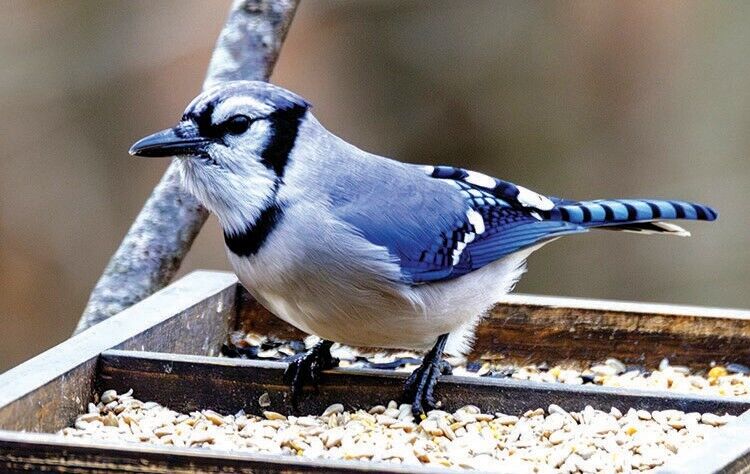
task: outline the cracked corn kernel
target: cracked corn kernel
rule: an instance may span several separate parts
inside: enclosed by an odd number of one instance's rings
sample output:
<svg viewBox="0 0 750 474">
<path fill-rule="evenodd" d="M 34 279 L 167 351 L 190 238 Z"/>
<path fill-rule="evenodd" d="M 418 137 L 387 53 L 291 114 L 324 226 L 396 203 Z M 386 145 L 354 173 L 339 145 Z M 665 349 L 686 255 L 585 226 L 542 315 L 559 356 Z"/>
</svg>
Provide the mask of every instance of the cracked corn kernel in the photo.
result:
<svg viewBox="0 0 750 474">
<path fill-rule="evenodd" d="M 727 369 L 722 366 L 718 366 L 711 368 L 707 375 L 709 379 L 717 379 L 721 377 L 726 376 L 728 373 Z"/>
</svg>

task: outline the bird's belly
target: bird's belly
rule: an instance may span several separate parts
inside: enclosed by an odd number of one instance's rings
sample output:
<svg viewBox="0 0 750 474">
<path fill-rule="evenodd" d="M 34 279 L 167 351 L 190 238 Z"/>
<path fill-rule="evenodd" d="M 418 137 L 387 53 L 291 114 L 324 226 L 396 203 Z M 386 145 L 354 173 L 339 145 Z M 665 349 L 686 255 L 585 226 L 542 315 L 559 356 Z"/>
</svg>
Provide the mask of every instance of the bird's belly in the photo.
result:
<svg viewBox="0 0 750 474">
<path fill-rule="evenodd" d="M 359 274 L 356 289 L 345 284 L 354 277 L 321 273 L 314 278 L 298 280 L 287 277 L 269 281 L 261 275 L 267 274 L 241 261 L 232 261 L 241 282 L 260 303 L 281 319 L 307 333 L 329 340 L 353 346 L 423 350 L 430 348 L 441 334 L 451 333 L 445 352 L 456 355 L 469 352 L 475 326 L 483 314 L 506 292 L 521 275 L 526 254 L 520 254 L 494 263 L 480 270 L 450 281 L 415 287 L 404 285 L 383 292 L 382 286 L 374 282 L 369 289 Z"/>
<path fill-rule="evenodd" d="M 431 347 L 439 335 L 448 332 L 461 324 L 458 320 L 446 321 L 447 325 L 431 320 L 421 305 L 410 300 L 410 286 L 393 287 L 386 291 L 374 281 L 370 289 L 358 274 L 357 289 L 339 282 L 341 275 L 318 274 L 315 278 L 297 279 L 289 276 L 271 281 L 266 280 L 259 269 L 251 268 L 245 261 L 233 266 L 242 284 L 258 302 L 279 318 L 304 332 L 347 345 L 355 346 L 421 350 Z"/>
<path fill-rule="evenodd" d="M 252 289 L 247 288 L 261 304 L 281 319 L 303 331 L 331 341 L 353 346 L 389 348 L 398 349 L 426 349 L 432 346 L 439 335 L 448 331 L 431 324 L 422 311 L 403 298 L 365 297 L 361 295 L 328 293 L 327 297 L 302 291 L 292 295 L 285 292 L 281 295 L 273 291 Z"/>
</svg>

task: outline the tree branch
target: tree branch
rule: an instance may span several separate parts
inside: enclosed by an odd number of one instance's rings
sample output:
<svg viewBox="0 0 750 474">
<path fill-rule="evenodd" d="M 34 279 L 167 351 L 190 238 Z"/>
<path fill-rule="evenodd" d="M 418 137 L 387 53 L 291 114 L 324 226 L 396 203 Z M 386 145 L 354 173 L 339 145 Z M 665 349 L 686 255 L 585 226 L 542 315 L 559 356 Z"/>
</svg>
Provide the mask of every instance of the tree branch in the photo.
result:
<svg viewBox="0 0 750 474">
<path fill-rule="evenodd" d="M 147 201 L 96 285 L 75 331 L 76 334 L 138 302 L 168 284 L 176 272 L 208 216 L 208 212 L 191 196 L 182 189 L 175 164 L 172 163 Z M 203 86 L 205 90 L 221 82 L 241 79 L 268 80 L 293 17 L 299 0 L 235 0 L 216 44 Z"/>
</svg>

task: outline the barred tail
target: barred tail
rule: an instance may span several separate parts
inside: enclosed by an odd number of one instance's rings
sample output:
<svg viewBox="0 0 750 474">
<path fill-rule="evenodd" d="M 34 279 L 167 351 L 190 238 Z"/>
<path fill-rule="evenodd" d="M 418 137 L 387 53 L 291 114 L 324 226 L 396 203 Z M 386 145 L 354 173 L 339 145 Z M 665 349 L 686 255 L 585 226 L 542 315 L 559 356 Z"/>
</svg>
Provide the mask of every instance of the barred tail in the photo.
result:
<svg viewBox="0 0 750 474">
<path fill-rule="evenodd" d="M 716 219 L 718 215 L 716 211 L 705 205 L 685 201 L 642 199 L 626 199 L 583 201 L 577 202 L 553 199 L 556 204 L 554 208 L 547 212 L 546 219 L 568 222 L 591 228 L 598 228 L 646 233 L 666 233 L 678 235 L 690 235 L 687 231 L 676 225 L 660 221 L 679 219 L 712 221 Z"/>
</svg>

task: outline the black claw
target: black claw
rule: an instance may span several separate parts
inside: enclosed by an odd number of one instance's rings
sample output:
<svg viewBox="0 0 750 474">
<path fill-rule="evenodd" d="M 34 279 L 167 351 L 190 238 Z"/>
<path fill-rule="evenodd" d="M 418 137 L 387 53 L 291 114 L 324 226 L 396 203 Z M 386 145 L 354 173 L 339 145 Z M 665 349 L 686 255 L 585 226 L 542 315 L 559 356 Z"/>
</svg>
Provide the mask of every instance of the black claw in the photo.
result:
<svg viewBox="0 0 750 474">
<path fill-rule="evenodd" d="M 436 344 L 426 355 L 422 363 L 407 379 L 405 383 L 403 399 L 406 403 L 411 403 L 413 416 L 417 419 L 425 412 L 435 409 L 437 404 L 434 394 L 434 389 L 441 374 L 446 375 L 450 374 L 452 371 L 451 365 L 442 359 L 442 354 L 447 340 L 448 334 L 440 336 Z"/>
<path fill-rule="evenodd" d="M 290 385 L 291 393 L 291 402 L 294 409 L 298 410 L 298 403 L 304 386 L 309 384 L 317 388 L 320 379 L 320 375 L 322 371 L 338 366 L 339 360 L 331 356 L 330 349 L 333 343 L 330 341 L 322 340 L 305 353 L 300 354 L 290 361 L 288 366 L 284 373 L 284 382 Z"/>
<path fill-rule="evenodd" d="M 441 375 L 452 375 L 453 371 L 452 372 L 453 367 L 448 361 L 441 359 L 439 363 L 439 368 Z"/>
</svg>

